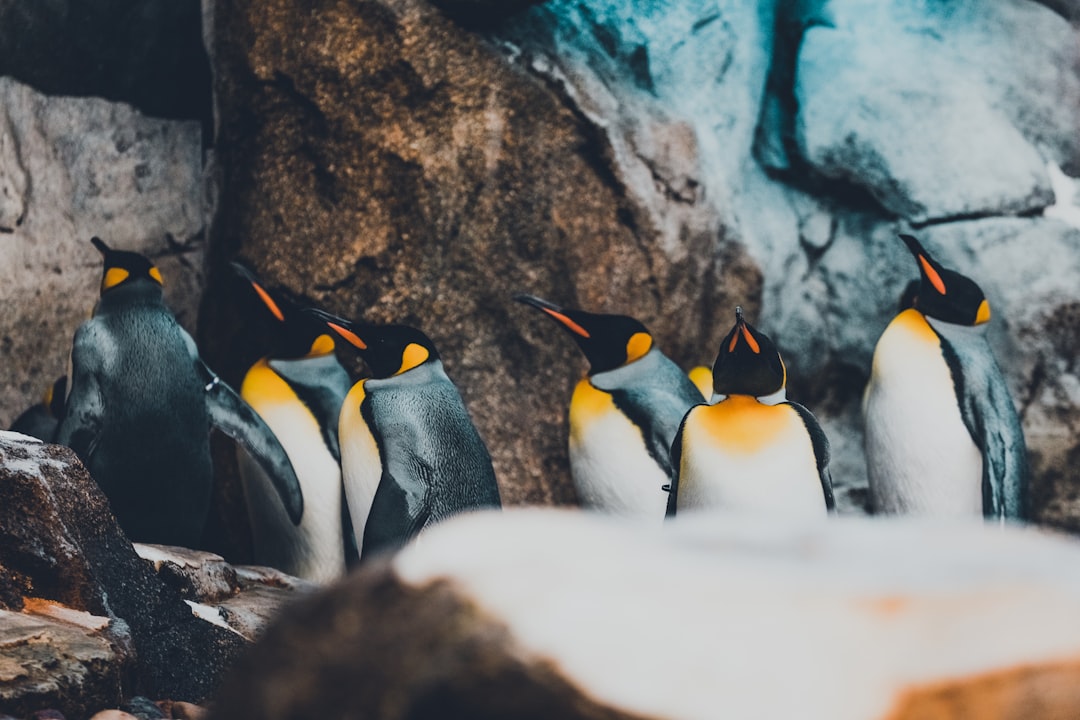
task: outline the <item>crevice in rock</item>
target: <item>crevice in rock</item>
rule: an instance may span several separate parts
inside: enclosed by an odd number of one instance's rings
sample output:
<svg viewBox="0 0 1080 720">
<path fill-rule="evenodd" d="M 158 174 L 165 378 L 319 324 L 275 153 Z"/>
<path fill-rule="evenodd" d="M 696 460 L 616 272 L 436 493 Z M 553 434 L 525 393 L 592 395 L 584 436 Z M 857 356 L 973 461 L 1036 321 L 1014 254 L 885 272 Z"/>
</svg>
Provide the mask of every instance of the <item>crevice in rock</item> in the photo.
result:
<svg viewBox="0 0 1080 720">
<path fill-rule="evenodd" d="M 991 211 L 984 211 L 958 214 L 931 218 L 918 221 L 908 219 L 907 221 L 911 228 L 916 230 L 953 223 L 973 221 L 995 218 L 1030 218 L 1041 217 L 1045 209 L 1043 206 L 1014 213 L 1003 213 Z"/>
</svg>

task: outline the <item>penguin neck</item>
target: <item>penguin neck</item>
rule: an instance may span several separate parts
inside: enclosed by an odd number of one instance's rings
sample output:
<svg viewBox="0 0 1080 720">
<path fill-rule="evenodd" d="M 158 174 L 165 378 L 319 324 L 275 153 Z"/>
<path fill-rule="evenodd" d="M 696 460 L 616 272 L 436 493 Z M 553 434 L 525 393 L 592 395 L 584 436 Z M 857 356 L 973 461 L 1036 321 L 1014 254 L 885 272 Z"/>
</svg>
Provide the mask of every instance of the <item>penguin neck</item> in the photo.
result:
<svg viewBox="0 0 1080 720">
<path fill-rule="evenodd" d="M 711 405 L 728 399 L 742 398 L 740 399 L 751 400 L 763 405 L 776 405 L 787 401 L 786 392 L 786 387 L 782 387 L 773 393 L 767 395 L 754 397 L 749 395 L 743 395 L 735 394 L 727 395 L 719 393 L 714 393 L 710 401 Z"/>
<path fill-rule="evenodd" d="M 589 376 L 590 382 L 600 390 L 611 390 L 625 386 L 635 379 L 649 376 L 656 372 L 660 363 L 667 358 L 653 346 L 645 355 L 634 361 L 610 370 L 598 372 Z"/>
<path fill-rule="evenodd" d="M 947 322 L 924 314 L 924 318 L 934 331 L 940 335 L 949 339 L 967 339 L 972 340 L 985 337 L 986 331 L 986 324 L 974 325 L 964 325 Z"/>
<path fill-rule="evenodd" d="M 381 387 L 401 387 L 413 385 L 423 385 L 448 379 L 440 359 L 430 360 L 399 374 L 381 378 L 371 378 L 366 381 L 366 386 L 370 391 Z"/>
<path fill-rule="evenodd" d="M 106 291 L 99 299 L 95 307 L 94 315 L 126 309 L 136 306 L 160 306 L 164 305 L 161 287 L 148 281 L 146 282 L 132 282 Z"/>
</svg>

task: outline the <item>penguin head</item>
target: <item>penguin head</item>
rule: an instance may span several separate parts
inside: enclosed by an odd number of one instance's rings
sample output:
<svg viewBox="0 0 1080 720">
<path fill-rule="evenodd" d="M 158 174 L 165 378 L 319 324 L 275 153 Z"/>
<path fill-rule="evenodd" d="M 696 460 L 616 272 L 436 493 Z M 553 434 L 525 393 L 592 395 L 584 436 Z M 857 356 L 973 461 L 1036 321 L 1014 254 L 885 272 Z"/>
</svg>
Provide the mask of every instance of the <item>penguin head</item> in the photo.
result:
<svg viewBox="0 0 1080 720">
<path fill-rule="evenodd" d="M 566 309 L 534 296 L 521 294 L 514 296 L 515 300 L 538 309 L 554 319 L 570 334 L 590 363 L 590 374 L 607 371 L 632 363 L 647 354 L 654 344 L 653 338 L 646 327 L 636 319 L 622 315 L 591 313 L 579 310 Z"/>
<path fill-rule="evenodd" d="M 776 394 L 785 389 L 786 381 L 786 368 L 775 345 L 769 338 L 744 320 L 741 306 L 736 308 L 736 324 L 723 340 L 713 368 L 713 391 L 717 396 L 746 395 L 760 398 Z"/>
<path fill-rule="evenodd" d="M 273 357 L 281 359 L 296 359 L 308 357 L 319 357 L 333 353 L 335 349 L 334 340 L 325 323 L 303 311 L 297 303 L 280 293 L 271 291 L 264 287 L 252 271 L 238 262 L 229 263 L 236 274 L 248 284 L 276 322 L 277 326 L 274 333 L 275 345 L 271 353 Z"/>
<path fill-rule="evenodd" d="M 919 267 L 920 281 L 911 306 L 928 317 L 954 324 L 972 326 L 986 323 L 990 318 L 990 308 L 983 292 L 975 282 L 961 274 L 945 268 L 932 258 L 914 236 L 901 234 L 900 237 L 914 256 Z"/>
<path fill-rule="evenodd" d="M 91 238 L 91 242 L 104 258 L 103 273 L 100 292 L 102 296 L 117 288 L 149 283 L 160 288 L 163 284 L 162 276 L 158 268 L 146 257 L 137 253 L 111 249 L 97 236 Z"/>
<path fill-rule="evenodd" d="M 305 311 L 322 322 L 333 332 L 344 340 L 348 346 L 356 350 L 372 372 L 372 378 L 380 379 L 402 374 L 414 368 L 439 359 L 439 355 L 432 341 L 418 329 L 403 325 L 377 325 L 348 320 L 321 310 L 310 308 Z"/>
</svg>

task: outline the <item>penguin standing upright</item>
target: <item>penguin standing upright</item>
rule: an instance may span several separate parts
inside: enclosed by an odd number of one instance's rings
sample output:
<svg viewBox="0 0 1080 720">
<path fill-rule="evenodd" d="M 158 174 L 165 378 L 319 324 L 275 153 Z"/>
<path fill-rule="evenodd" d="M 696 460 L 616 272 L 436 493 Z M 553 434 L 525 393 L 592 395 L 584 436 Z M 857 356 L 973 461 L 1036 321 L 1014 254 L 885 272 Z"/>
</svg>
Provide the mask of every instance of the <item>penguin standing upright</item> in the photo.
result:
<svg viewBox="0 0 1080 720">
<path fill-rule="evenodd" d="M 433 342 L 419 330 L 403 325 L 376 325 L 350 321 L 319 310 L 308 310 L 359 353 L 373 375 L 354 384 L 343 403 L 338 426 L 345 491 L 362 560 L 379 551 L 399 546 L 428 526 L 465 510 L 501 506 L 499 493 L 489 454 L 470 418 L 458 390 L 446 374 Z"/>
<path fill-rule="evenodd" d="M 143 255 L 111 249 L 96 236 L 92 242 L 105 259 L 100 298 L 91 317 L 76 330 L 71 355 L 70 388 L 56 441 L 75 450 L 107 497 L 121 527 L 132 541 L 197 547 L 209 510 L 213 478 L 209 442 L 210 425 L 216 426 L 250 450 L 272 479 L 292 522 L 299 522 L 303 503 L 290 461 L 271 431 L 252 409 L 200 361 L 195 343 L 176 321 L 162 299 L 162 277 L 158 269 Z"/>
<path fill-rule="evenodd" d="M 338 419 L 343 401 L 353 383 L 334 353 L 335 345 L 325 324 L 305 313 L 287 298 L 265 289 L 250 270 L 233 262 L 234 271 L 248 283 L 275 321 L 274 344 L 269 355 L 258 360 L 246 373 L 241 386 L 241 397 L 255 410 L 276 435 L 294 467 L 303 497 L 304 512 L 299 525 L 293 525 L 266 473 L 244 452 L 238 452 L 239 467 L 252 529 L 255 561 L 314 582 L 327 583 L 345 572 L 346 548 L 351 542 L 351 525 L 344 511 L 338 435 Z"/>
<path fill-rule="evenodd" d="M 744 320 L 741 308 L 736 308 L 736 324 L 723 341 L 713 368 L 714 404 L 694 407 L 685 415 L 672 448 L 672 459 L 678 474 L 668 497 L 668 517 L 688 509 L 715 508 L 796 516 L 823 516 L 834 507 L 827 438 L 813 415 L 803 406 L 786 400 L 786 368 L 773 341 Z"/>
<path fill-rule="evenodd" d="M 919 267 L 920 279 L 914 295 L 909 287 L 901 301 L 901 311 L 883 333 L 875 348 L 871 376 L 864 395 L 865 444 L 871 505 L 877 513 L 982 516 L 999 520 L 1025 518 L 1029 470 L 1022 429 L 1005 380 L 984 335 L 991 311 L 982 291 L 972 280 L 939 264 L 912 235 L 900 235 Z"/>
<path fill-rule="evenodd" d="M 569 414 L 569 453 L 572 479 L 583 507 L 630 516 L 664 519 L 667 497 L 663 489 L 675 477 L 669 449 L 683 417 L 691 407 L 704 401 L 702 393 L 680 368 L 657 348 L 647 328 L 633 317 L 593 313 L 563 308 L 531 295 L 518 295 L 514 299 L 544 312 L 568 332 L 590 363 L 589 374 L 578 382 L 571 400 Z"/>
</svg>

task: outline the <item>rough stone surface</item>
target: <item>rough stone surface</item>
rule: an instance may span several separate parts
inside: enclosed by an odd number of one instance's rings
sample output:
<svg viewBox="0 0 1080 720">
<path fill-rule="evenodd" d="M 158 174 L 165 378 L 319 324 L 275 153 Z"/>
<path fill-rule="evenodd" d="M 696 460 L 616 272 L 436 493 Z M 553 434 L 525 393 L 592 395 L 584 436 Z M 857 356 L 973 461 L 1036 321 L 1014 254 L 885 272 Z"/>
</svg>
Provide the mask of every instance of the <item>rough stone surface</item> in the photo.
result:
<svg viewBox="0 0 1080 720">
<path fill-rule="evenodd" d="M 721 514 L 689 514 L 660 529 L 571 511 L 553 509 L 473 514 L 433 527 L 428 538 L 293 607 L 252 649 L 217 698 L 212 718 L 333 717 L 335 708 L 364 707 L 385 720 L 439 716 L 609 718 L 790 717 L 843 720 L 973 717 L 1001 720 L 1075 717 L 1080 711 L 1080 582 L 1060 569 L 1080 563 L 1080 544 L 1062 537 L 1017 528 L 895 519 L 840 518 L 793 523 Z M 655 681 L 661 667 L 667 680 Z"/>
<path fill-rule="evenodd" d="M 1037 211 L 1053 202 L 1044 165 L 1049 158 L 1074 175 L 1080 173 L 1080 142 L 1076 138 L 1074 109 L 1080 102 L 1080 44 L 1070 23 L 1045 7 L 1025 1 L 938 5 L 864 0 L 828 0 L 809 4 L 814 9 L 804 16 L 793 89 L 798 111 L 796 130 L 799 152 L 815 172 L 865 188 L 887 211 L 915 222 Z"/>
<path fill-rule="evenodd" d="M 192 614 L 177 592 L 159 580 L 145 561 L 139 558 L 111 515 L 106 499 L 69 449 L 54 445 L 45 445 L 11 433 L 0 433 L 0 544 L 0 601 L 5 609 L 20 610 L 29 597 L 59 602 L 71 608 L 110 618 L 114 624 L 108 631 L 111 641 L 132 650 L 136 659 L 135 678 L 124 691 L 199 701 L 214 689 L 222 669 L 229 666 L 244 643 L 236 633 L 204 623 Z"/>
<path fill-rule="evenodd" d="M 20 716 L 27 716 L 43 707 L 56 708 L 70 717 L 86 717 L 96 709 L 119 703 L 124 681 L 131 675 L 130 656 L 111 642 L 108 635 L 71 623 L 43 616 L 0 610 L 0 708 Z M 107 624 L 109 618 L 98 618 Z"/>
<path fill-rule="evenodd" d="M 130 103 L 153 116 L 210 120 L 209 66 L 200 39 L 200 0 L 111 0 L 107 2 L 87 3 L 64 1 L 6 0 L 0 4 L 0 75 L 9 75 L 52 95 L 97 96 Z"/>
<path fill-rule="evenodd" d="M 203 219 L 201 139 L 198 123 L 155 120 L 136 113 L 130 107 L 90 98 L 47 97 L 8 78 L 0 77 L 0 298 L 6 310 L 0 318 L 0 362 L 5 368 L 5 381 L 0 388 L 0 426 L 7 427 L 20 412 L 37 401 L 58 376 L 65 374 L 73 334 L 96 302 L 101 276 L 101 259 L 88 238 L 98 234 L 114 247 L 142 252 L 155 260 L 164 275 L 166 298 L 183 326 L 193 331 L 202 275 Z M 8 30 L 0 18 L 0 35 Z"/>
<path fill-rule="evenodd" d="M 185 599 L 203 602 L 213 602 L 232 596 L 240 590 L 240 582 L 235 571 L 221 556 L 211 553 L 170 546 L 136 543 L 134 547 L 139 556 L 151 564 L 156 574 L 172 587 L 176 588 Z"/>
<path fill-rule="evenodd" d="M 504 503 L 567 503 L 575 500 L 566 469 L 566 409 L 573 384 L 586 367 L 574 345 L 509 298 L 514 292 L 529 291 L 569 305 L 635 315 L 654 328 L 661 347 L 687 365 L 709 360 L 725 329 L 709 320 L 716 308 L 726 317 L 736 302 L 753 306 L 761 280 L 738 246 L 724 242 L 725 226 L 699 192 L 696 140 L 690 127 L 666 119 L 662 105 L 642 91 L 637 104 L 648 109 L 630 134 L 609 134 L 571 86 L 511 66 L 494 46 L 464 31 L 420 1 L 327 2 L 316 15 L 296 0 L 277 0 L 255 7 L 215 4 L 211 50 L 220 123 L 216 152 L 220 193 L 212 227 L 211 283 L 203 304 L 200 332 L 210 361 L 231 381 L 262 351 L 220 271 L 225 260 L 242 256 L 270 286 L 284 285 L 333 311 L 380 322 L 393 320 L 419 326 L 433 338 L 492 454 Z"/>
</svg>

